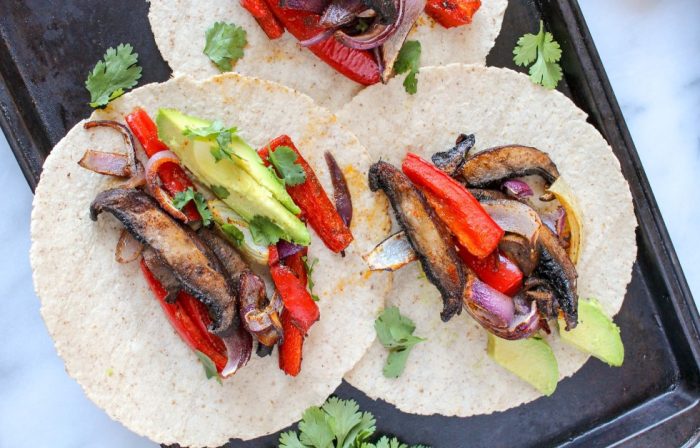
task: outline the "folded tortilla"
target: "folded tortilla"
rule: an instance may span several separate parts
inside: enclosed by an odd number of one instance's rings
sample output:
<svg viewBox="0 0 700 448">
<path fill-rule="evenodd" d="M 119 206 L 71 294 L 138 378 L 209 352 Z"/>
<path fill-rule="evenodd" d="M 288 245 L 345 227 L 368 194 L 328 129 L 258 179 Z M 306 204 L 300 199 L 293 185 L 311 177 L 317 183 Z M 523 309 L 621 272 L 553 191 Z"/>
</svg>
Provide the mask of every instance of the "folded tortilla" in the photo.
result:
<svg viewBox="0 0 700 448">
<path fill-rule="evenodd" d="M 190 74 L 196 77 L 205 77 L 219 73 L 218 69 L 203 52 L 205 44 L 205 31 L 218 20 L 242 26 L 247 32 L 248 43 L 244 57 L 236 63 L 234 70 L 243 74 L 279 82 L 309 95 L 320 104 L 335 112 L 364 87 L 340 74 L 309 51 L 299 47 L 297 39 L 287 32 L 278 40 L 270 40 L 249 13 L 241 7 L 238 0 L 151 0 L 149 19 L 158 47 L 175 74 Z M 423 13 L 407 39 L 418 39 L 422 45 L 421 64 L 427 66 L 460 62 L 464 63 L 485 64 L 486 57 L 493 45 L 500 30 L 508 0 L 483 0 L 470 25 L 449 29 L 445 29 Z"/>
<path fill-rule="evenodd" d="M 510 70 L 453 64 L 448 66 L 420 69 L 417 95 L 407 96 L 398 78 L 387 85 L 365 89 L 338 113 L 340 121 L 351 129 L 366 146 L 375 161 L 381 159 L 399 166 L 408 150 L 428 159 L 435 152 L 450 149 L 460 133 L 475 133 L 476 151 L 495 146 L 516 143 L 535 147 L 549 153 L 582 209 L 584 241 L 578 266 L 578 290 L 580 297 L 598 299 L 607 313 L 613 317 L 621 307 L 636 256 L 635 232 L 636 222 L 629 186 L 620 171 L 620 165 L 610 147 L 596 129 L 586 121 L 586 115 L 561 93 L 534 85 L 527 76 Z M 445 324 L 439 318 L 442 303 L 438 291 L 421 274 L 416 262 L 394 274 L 394 287 L 387 299 L 387 305 L 395 305 L 416 323 L 415 334 L 429 340 L 415 346 L 408 359 L 406 370 L 398 379 L 386 379 L 381 373 L 388 353 L 377 341 L 346 379 L 371 397 L 386 400 L 407 413 L 467 416 L 501 411 L 534 400 L 540 395 L 536 390 L 495 363 L 486 353 L 487 332 L 464 312 Z M 557 357 L 561 379 L 570 376 L 583 366 L 589 356 L 562 342 L 555 331 L 547 339 Z"/>
<path fill-rule="evenodd" d="M 232 438 L 249 439 L 278 431 L 300 419 L 305 408 L 322 403 L 340 384 L 344 374 L 354 366 L 375 338 L 373 322 L 384 301 L 387 285 L 382 277 L 369 277 L 360 255 L 391 228 L 385 200 L 369 192 L 366 181 L 370 159 L 356 138 L 337 124 L 336 119 L 309 98 L 283 86 L 231 73 L 199 82 L 183 76 L 161 84 L 150 84 L 123 96 L 90 118 L 123 120 L 124 115 L 141 105 L 153 116 L 159 107 L 176 108 L 198 117 L 221 120 L 228 125 L 237 126 L 243 138 L 256 148 L 281 134 L 289 134 L 317 174 L 327 192 L 333 192 L 323 152 L 332 151 L 347 179 L 354 208 L 352 231 L 355 238 L 344 258 L 329 251 L 313 232 L 308 256 L 319 260 L 313 273 L 322 318 L 311 329 L 304 346 L 302 371 L 296 379 L 285 375 L 278 367 L 277 351 L 267 358 L 252 357 L 248 365 L 221 385 L 206 378 L 201 363 L 169 324 L 141 274 L 138 262 L 122 265 L 114 260 L 115 247 L 122 225 L 105 213 L 96 223 L 89 219 L 89 205 L 97 193 L 115 185 L 116 181 L 81 168 L 76 164 L 87 148 L 115 152 L 124 150 L 120 134 L 110 129 L 83 130 L 81 121 L 53 150 L 46 161 L 34 201 L 31 229 L 31 261 L 36 291 L 41 300 L 41 313 L 69 374 L 77 380 L 89 398 L 130 429 L 157 442 L 187 446 L 220 446 Z"/>
</svg>

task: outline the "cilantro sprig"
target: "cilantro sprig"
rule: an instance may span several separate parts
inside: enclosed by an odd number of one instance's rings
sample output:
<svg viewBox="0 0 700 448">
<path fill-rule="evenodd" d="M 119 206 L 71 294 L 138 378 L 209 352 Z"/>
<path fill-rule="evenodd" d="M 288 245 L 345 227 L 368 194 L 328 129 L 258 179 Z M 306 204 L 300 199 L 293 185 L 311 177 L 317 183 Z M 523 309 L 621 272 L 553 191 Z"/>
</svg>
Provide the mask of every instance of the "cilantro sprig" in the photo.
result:
<svg viewBox="0 0 700 448">
<path fill-rule="evenodd" d="M 310 292 L 311 296 L 314 301 L 319 301 L 319 296 L 313 293 L 315 284 L 312 276 L 315 266 L 319 262 L 318 258 L 314 258 L 309 262 L 308 256 L 302 256 L 302 261 L 307 274 L 307 286 Z"/>
<path fill-rule="evenodd" d="M 220 376 L 213 361 L 204 353 L 196 349 L 195 352 L 200 361 L 202 365 L 207 379 L 215 378 L 219 384 L 223 384 Z"/>
<path fill-rule="evenodd" d="M 242 231 L 236 226 L 233 224 L 225 223 L 220 225 L 222 232 L 227 236 L 238 246 L 244 243 L 245 237 Z"/>
<path fill-rule="evenodd" d="M 111 101 L 124 94 L 125 90 L 134 87 L 142 76 L 142 69 L 138 64 L 138 54 L 133 52 L 133 47 L 129 44 L 121 44 L 114 48 L 109 48 L 104 55 L 103 60 L 99 61 L 88 75 L 85 85 L 91 96 L 90 106 L 94 108 L 106 106 Z"/>
<path fill-rule="evenodd" d="M 208 207 L 205 199 L 201 193 L 195 192 L 192 187 L 188 187 L 187 190 L 177 193 L 173 198 L 173 204 L 177 209 L 182 210 L 190 201 L 194 201 L 196 207 L 202 219 L 202 224 L 207 227 L 211 222 L 212 218 L 212 214 Z"/>
<path fill-rule="evenodd" d="M 560 46 L 554 39 L 552 33 L 544 31 L 544 26 L 543 21 L 540 21 L 540 29 L 538 35 L 526 34 L 519 38 L 517 45 L 513 50 L 514 58 L 514 62 L 519 66 L 526 66 L 534 63 L 529 70 L 530 78 L 533 83 L 541 85 L 548 89 L 555 89 L 562 77 L 562 70 L 558 62 L 561 58 L 562 52 Z"/>
<path fill-rule="evenodd" d="M 297 153 L 294 150 L 287 146 L 279 146 L 273 151 L 269 151 L 269 159 L 272 164 L 280 175 L 286 185 L 291 186 L 300 185 L 306 181 L 306 174 L 304 170 L 297 161 L 299 157 Z"/>
<path fill-rule="evenodd" d="M 267 246 L 276 243 L 285 236 L 285 232 L 266 216 L 256 215 L 248 224 L 253 239 L 256 244 Z"/>
<path fill-rule="evenodd" d="M 376 420 L 370 412 L 361 412 L 357 403 L 353 400 L 343 400 L 336 397 L 330 397 L 320 408 L 315 406 L 309 408 L 304 412 L 303 417 L 299 425 L 299 432 L 288 431 L 280 435 L 278 448 L 328 448 L 332 447 L 341 448 L 428 448 L 420 445 L 410 446 L 400 442 L 397 438 L 384 436 L 374 443 L 370 441 L 376 430 Z"/>
<path fill-rule="evenodd" d="M 217 163 L 224 158 L 231 159 L 233 154 L 230 148 L 230 146 L 233 136 L 237 133 L 238 129 L 236 127 L 226 128 L 221 121 L 217 120 L 209 125 L 197 128 L 186 128 L 182 134 L 189 137 L 214 138 L 218 145 L 211 148 L 211 153 Z"/>
<path fill-rule="evenodd" d="M 418 81 L 416 77 L 419 72 L 421 51 L 421 45 L 419 41 L 406 40 L 401 49 L 394 65 L 394 70 L 397 74 L 408 73 L 403 82 L 403 85 L 407 93 L 414 94 L 417 92 L 417 87 Z"/>
<path fill-rule="evenodd" d="M 205 35 L 206 43 L 203 51 L 219 69 L 221 71 L 231 71 L 234 63 L 244 55 L 244 48 L 247 43 L 247 32 L 241 27 L 233 24 L 222 22 L 216 22 L 206 31 Z"/>
<path fill-rule="evenodd" d="M 390 307 L 384 309 L 375 321 L 375 329 L 378 337 L 383 346 L 389 350 L 387 361 L 383 369 L 384 376 L 388 378 L 397 378 L 402 374 L 405 368 L 406 362 L 412 348 L 417 344 L 426 340 L 413 335 L 415 329 L 415 325 L 413 321 L 407 317 L 401 315 L 397 307 Z"/>
</svg>

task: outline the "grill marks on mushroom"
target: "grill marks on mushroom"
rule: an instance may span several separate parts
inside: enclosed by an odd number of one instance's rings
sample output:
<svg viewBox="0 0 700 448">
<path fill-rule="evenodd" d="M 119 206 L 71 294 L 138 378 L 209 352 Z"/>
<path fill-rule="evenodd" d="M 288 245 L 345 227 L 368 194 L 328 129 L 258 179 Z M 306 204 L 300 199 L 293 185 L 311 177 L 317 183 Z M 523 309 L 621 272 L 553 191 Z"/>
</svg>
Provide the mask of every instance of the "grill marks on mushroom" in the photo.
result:
<svg viewBox="0 0 700 448">
<path fill-rule="evenodd" d="M 162 262 L 168 265 L 184 290 L 191 294 L 207 306 L 213 321 L 210 329 L 212 333 L 219 335 L 226 334 L 237 326 L 237 302 L 233 286 L 224 274 L 220 262 L 192 230 L 181 225 L 160 209 L 157 203 L 147 194 L 135 189 L 113 189 L 101 192 L 96 197 L 90 207 L 91 219 L 96 220 L 99 214 L 106 211 L 115 216 L 137 240 L 149 246 Z"/>
<path fill-rule="evenodd" d="M 462 295 L 465 284 L 465 275 L 463 266 L 456 252 L 449 233 L 436 217 L 423 196 L 403 173 L 390 164 L 380 161 L 371 166 L 369 173 L 369 183 L 371 191 L 383 190 L 389 199 L 398 221 L 408 237 L 410 243 L 417 255 L 428 279 L 437 287 L 443 297 L 443 310 L 440 317 L 447 322 L 452 316 L 461 312 L 462 304 Z"/>
</svg>

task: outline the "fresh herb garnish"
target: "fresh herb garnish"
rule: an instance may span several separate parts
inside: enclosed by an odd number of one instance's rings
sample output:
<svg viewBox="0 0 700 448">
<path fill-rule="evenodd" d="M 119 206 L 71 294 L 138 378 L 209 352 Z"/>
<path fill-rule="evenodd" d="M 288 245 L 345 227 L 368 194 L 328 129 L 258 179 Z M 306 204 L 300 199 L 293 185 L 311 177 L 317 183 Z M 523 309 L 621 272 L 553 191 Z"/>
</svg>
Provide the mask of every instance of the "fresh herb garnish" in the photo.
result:
<svg viewBox="0 0 700 448">
<path fill-rule="evenodd" d="M 205 354 L 198 350 L 194 350 L 201 363 L 204 369 L 205 374 L 207 379 L 215 378 L 219 384 L 223 384 L 220 376 L 213 361 Z"/>
<path fill-rule="evenodd" d="M 562 53 L 560 46 L 554 39 L 552 33 L 544 31 L 544 26 L 543 21 L 540 21 L 540 29 L 537 35 L 529 34 L 525 34 L 518 40 L 517 45 L 513 50 L 514 58 L 514 62 L 519 66 L 526 66 L 534 63 L 529 70 L 530 78 L 533 83 L 541 85 L 548 89 L 554 89 L 562 78 L 562 70 L 558 63 L 561 57 Z"/>
<path fill-rule="evenodd" d="M 385 348 L 389 349 L 389 354 L 385 365 L 383 371 L 384 376 L 388 378 L 397 378 L 404 371 L 407 358 L 413 346 L 425 339 L 413 335 L 415 328 L 414 322 L 410 319 L 400 314 L 398 307 L 390 307 L 384 309 L 375 321 L 375 328 L 378 338 Z"/>
<path fill-rule="evenodd" d="M 226 223 L 227 224 L 221 224 L 220 227 L 224 234 L 229 237 L 234 241 L 236 245 L 240 246 L 244 241 L 244 235 L 242 231 L 237 227 L 235 225 Z"/>
<path fill-rule="evenodd" d="M 194 191 L 193 187 L 188 187 L 185 191 L 177 193 L 173 198 L 173 204 L 177 209 L 182 210 L 190 201 L 194 201 L 196 207 L 202 219 L 202 225 L 207 226 L 211 223 L 212 215 L 202 194 Z"/>
<path fill-rule="evenodd" d="M 408 72 L 408 74 L 404 80 L 403 85 L 407 93 L 414 94 L 417 92 L 417 85 L 418 81 L 416 76 L 419 72 L 421 51 L 421 45 L 419 41 L 415 41 L 407 40 L 403 45 L 401 49 L 394 65 L 394 71 L 398 74 Z"/>
<path fill-rule="evenodd" d="M 311 294 L 312 299 L 315 301 L 320 301 L 319 297 L 313 293 L 313 291 L 315 284 L 312 277 L 315 265 L 320 261 L 316 258 L 312 259 L 310 263 L 307 256 L 302 256 L 302 261 L 304 265 L 307 275 L 307 286 Z"/>
<path fill-rule="evenodd" d="M 198 128 L 186 128 L 182 134 L 189 137 L 216 138 L 217 146 L 211 148 L 211 153 L 217 163 L 224 158 L 232 159 L 232 153 L 229 147 L 233 137 L 237 132 L 237 127 L 225 128 L 222 122 L 217 120 L 210 124 L 210 125 Z"/>
<path fill-rule="evenodd" d="M 136 85 L 142 74 L 142 69 L 138 64 L 138 54 L 133 52 L 133 47 L 129 44 L 119 44 L 116 49 L 110 47 L 104 55 L 103 60 L 99 61 L 88 75 L 85 85 L 91 96 L 90 106 L 94 108 L 106 106 L 111 101 L 124 94 L 125 89 L 130 89 Z"/>
<path fill-rule="evenodd" d="M 255 243 L 261 245 L 268 246 L 272 244 L 276 244 L 285 235 L 284 231 L 267 217 L 259 215 L 256 215 L 249 223 L 249 227 L 252 236 Z"/>
<path fill-rule="evenodd" d="M 206 42 L 205 47 L 203 51 L 219 69 L 221 71 L 231 71 L 234 63 L 244 55 L 244 48 L 247 43 L 247 32 L 241 27 L 233 24 L 222 22 L 216 22 L 205 32 Z"/>
<path fill-rule="evenodd" d="M 370 412 L 361 412 L 357 403 L 353 400 L 343 400 L 332 396 L 320 408 L 315 406 L 309 408 L 304 412 L 302 420 L 299 424 L 299 432 L 289 431 L 282 434 L 279 439 L 279 448 L 328 448 L 332 447 L 353 448 L 428 448 L 420 445 L 410 447 L 402 443 L 396 438 L 381 437 L 376 443 L 369 442 L 376 430 L 376 420 Z"/>
<path fill-rule="evenodd" d="M 225 187 L 216 185 L 211 185 L 210 188 L 215 195 L 219 198 L 221 199 L 225 199 L 229 197 L 230 193 Z"/>
<path fill-rule="evenodd" d="M 273 151 L 269 151 L 269 159 L 281 176 L 286 185 L 293 186 L 301 184 L 306 181 L 306 173 L 299 163 L 296 162 L 299 157 L 297 153 L 294 150 L 287 146 L 279 146 Z"/>
</svg>

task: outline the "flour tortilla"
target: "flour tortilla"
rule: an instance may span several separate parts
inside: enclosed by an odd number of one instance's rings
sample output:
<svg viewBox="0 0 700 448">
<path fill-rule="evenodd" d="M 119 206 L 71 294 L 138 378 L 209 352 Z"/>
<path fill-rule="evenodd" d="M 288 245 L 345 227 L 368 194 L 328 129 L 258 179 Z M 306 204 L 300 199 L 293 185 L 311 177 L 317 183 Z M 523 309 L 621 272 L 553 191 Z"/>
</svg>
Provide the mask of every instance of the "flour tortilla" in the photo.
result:
<svg viewBox="0 0 700 448">
<path fill-rule="evenodd" d="M 629 187 L 609 146 L 595 128 L 586 122 L 586 115 L 562 94 L 533 85 L 526 75 L 503 69 L 458 65 L 421 69 L 417 95 L 407 97 L 399 79 L 379 89 L 369 87 L 338 113 L 340 121 L 349 127 L 367 147 L 374 160 L 382 159 L 399 166 L 408 149 L 426 158 L 436 151 L 443 151 L 453 146 L 458 133 L 475 133 L 478 151 L 493 146 L 515 143 L 533 146 L 549 153 L 577 198 L 583 214 L 584 244 L 578 266 L 578 290 L 581 298 L 597 298 L 610 316 L 617 314 L 622 304 L 636 255 L 635 234 L 636 222 Z M 421 274 L 415 263 L 395 273 L 393 290 L 387 298 L 387 304 L 396 305 L 417 324 L 415 334 L 429 339 L 414 348 L 408 359 L 406 370 L 399 379 L 386 379 L 381 374 L 387 351 L 377 341 L 346 379 L 372 397 L 387 400 L 408 413 L 467 416 L 501 411 L 535 399 L 541 394 L 495 363 L 486 353 L 487 333 L 464 312 L 446 324 L 440 321 L 441 300 L 437 290 Z M 589 356 L 562 343 L 556 335 L 547 338 L 558 360 L 561 379 L 573 375 L 585 362 Z"/>
<path fill-rule="evenodd" d="M 218 68 L 202 53 L 205 43 L 205 31 L 217 21 L 233 23 L 243 27 L 247 31 L 248 45 L 245 49 L 245 56 L 236 63 L 234 70 L 240 73 L 279 82 L 309 95 L 320 104 L 334 111 L 346 104 L 363 87 L 340 74 L 307 50 L 299 47 L 297 39 L 287 33 L 277 40 L 269 40 L 257 23 L 247 11 L 241 7 L 238 0 L 150 0 L 149 18 L 156 42 L 164 58 L 169 64 L 175 74 L 190 74 L 196 77 L 205 77 L 219 73 Z M 482 5 L 470 25 L 447 30 L 425 15 L 421 15 L 408 38 L 420 40 L 422 47 L 421 64 L 426 66 L 460 62 L 465 63 L 483 64 L 499 33 L 508 0 L 483 0 Z"/>
<path fill-rule="evenodd" d="M 278 368 L 277 352 L 263 360 L 254 355 L 248 365 L 222 385 L 206 379 L 201 363 L 170 326 L 143 279 L 137 262 L 122 266 L 114 261 L 114 250 L 122 225 L 106 213 L 96 223 L 89 220 L 89 205 L 97 193 L 115 183 L 76 164 L 87 148 L 122 152 L 121 135 L 109 129 L 84 130 L 79 122 L 48 156 L 33 204 L 31 261 L 36 291 L 41 300 L 41 313 L 69 374 L 75 378 L 91 400 L 133 431 L 161 443 L 189 446 L 218 446 L 233 438 L 249 439 L 275 432 L 299 420 L 307 407 L 321 404 L 339 385 L 344 374 L 361 358 L 376 336 L 372 325 L 386 294 L 385 278 L 367 276 L 366 267 L 359 255 L 390 230 L 386 200 L 371 194 L 365 183 L 370 159 L 356 138 L 337 124 L 335 117 L 299 93 L 270 82 L 230 74 L 199 82 L 185 76 L 138 89 L 111 103 L 105 111 L 96 111 L 91 118 L 120 120 L 136 106 L 143 106 L 153 117 L 159 107 L 175 108 L 199 117 L 217 119 L 238 127 L 243 138 L 256 148 L 282 133 L 290 135 L 316 172 L 327 191 L 333 191 L 323 153 L 331 150 L 349 182 L 355 212 L 351 228 L 355 238 L 343 258 L 328 251 L 313 231 L 309 257 L 319 259 L 313 274 L 322 319 L 312 327 L 305 343 L 302 373 L 296 378 L 285 376 Z"/>
</svg>

